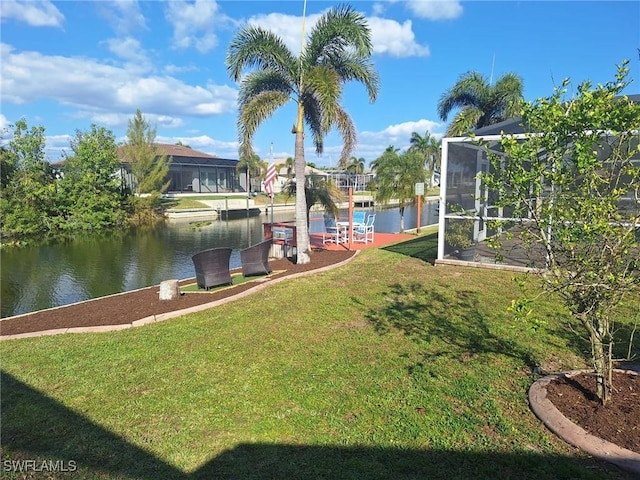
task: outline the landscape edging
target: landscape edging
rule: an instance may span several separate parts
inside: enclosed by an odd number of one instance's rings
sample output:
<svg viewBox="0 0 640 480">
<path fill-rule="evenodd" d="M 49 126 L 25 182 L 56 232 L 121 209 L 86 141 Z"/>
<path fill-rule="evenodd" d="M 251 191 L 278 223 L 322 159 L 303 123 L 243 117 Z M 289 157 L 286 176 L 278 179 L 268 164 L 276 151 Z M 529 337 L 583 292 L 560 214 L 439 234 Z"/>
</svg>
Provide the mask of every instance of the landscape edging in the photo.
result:
<svg viewBox="0 0 640 480">
<path fill-rule="evenodd" d="M 43 336 L 48 336 L 69 333 L 90 333 L 114 331 L 127 329 L 159 322 L 209 309 L 244 297 L 257 292 L 275 283 L 312 274 L 319 273 L 337 268 L 346 264 L 353 260 L 361 251 L 357 249 L 352 256 L 340 262 L 315 269 L 275 278 L 259 283 L 255 286 L 239 293 L 219 300 L 174 311 L 149 316 L 129 323 L 123 324 L 82 327 L 61 328 L 36 332 L 21 333 L 12 335 L 0 336 L 0 341 Z M 113 295 L 122 295 L 128 292 L 121 292 Z"/>
<path fill-rule="evenodd" d="M 614 444 L 589 433 L 564 416 L 547 397 L 547 387 L 553 380 L 563 377 L 569 377 L 592 371 L 588 370 L 577 370 L 568 372 L 546 376 L 533 383 L 529 390 L 529 398 L 530 408 L 549 430 L 566 442 L 582 450 L 595 457 L 612 463 L 629 472 L 640 474 L 640 454 Z M 638 375 L 637 371 L 629 370 L 613 369 L 617 372 L 628 374 Z"/>
</svg>

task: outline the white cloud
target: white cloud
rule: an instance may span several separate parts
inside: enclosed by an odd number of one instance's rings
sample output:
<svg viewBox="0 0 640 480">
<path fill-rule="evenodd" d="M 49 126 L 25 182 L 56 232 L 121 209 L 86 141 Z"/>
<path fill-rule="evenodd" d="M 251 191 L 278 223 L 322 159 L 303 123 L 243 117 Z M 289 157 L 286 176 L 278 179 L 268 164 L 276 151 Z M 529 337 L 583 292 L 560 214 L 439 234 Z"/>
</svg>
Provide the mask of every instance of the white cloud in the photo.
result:
<svg viewBox="0 0 640 480">
<path fill-rule="evenodd" d="M 0 9 L 0 17 L 3 21 L 6 19 L 13 19 L 24 22 L 33 27 L 62 27 L 65 19 L 61 12 L 48 0 L 2 0 L 2 5 Z"/>
<path fill-rule="evenodd" d="M 224 158 L 237 158 L 239 145 L 238 142 L 225 142 L 214 139 L 207 135 L 202 135 L 193 137 L 183 136 L 170 137 L 164 136 L 159 136 L 155 139 L 160 143 L 176 144 L 179 141 L 197 150 Z"/>
<path fill-rule="evenodd" d="M 45 141 L 45 150 L 47 157 L 50 161 L 57 161 L 64 157 L 64 154 L 71 154 L 71 146 L 70 148 L 71 141 L 74 137 L 71 135 L 52 135 L 50 136 L 46 136 Z"/>
<path fill-rule="evenodd" d="M 2 102 L 18 104 L 33 102 L 45 98 L 86 111 L 93 111 L 95 115 L 125 113 L 130 116 L 138 107 L 141 111 L 152 113 L 159 112 L 168 116 L 191 116 L 202 117 L 231 112 L 236 109 L 237 90 L 225 85 L 208 84 L 204 87 L 189 85 L 170 76 L 140 76 L 128 69 L 104 64 L 92 59 L 57 56 L 47 56 L 37 52 L 16 52 L 10 45 L 0 44 L 3 61 L 0 67 Z"/>
<path fill-rule="evenodd" d="M 140 72 L 152 71 L 153 67 L 152 63 L 138 40 L 131 37 L 127 37 L 123 38 L 116 38 L 108 39 L 105 43 L 110 51 L 120 58 L 128 62 L 126 67 L 130 72 L 134 70 Z"/>
<path fill-rule="evenodd" d="M 374 54 L 385 54 L 395 57 L 424 56 L 429 55 L 429 48 L 417 43 L 412 28 L 412 24 L 410 20 L 400 23 L 394 20 L 377 17 L 368 17 L 367 21 L 371 29 Z M 248 24 L 261 27 L 274 33 L 279 36 L 294 54 L 299 54 L 301 46 L 301 39 L 302 17 L 275 13 L 264 15 L 258 15 L 250 18 Z M 314 14 L 306 17 L 305 24 L 307 33 L 311 30 L 322 14 Z"/>
<path fill-rule="evenodd" d="M 386 144 L 383 149 L 392 144 L 397 147 L 404 148 L 410 144 L 411 133 L 416 132 L 422 135 L 428 130 L 434 137 L 438 138 L 442 137 L 443 133 L 435 133 L 434 131 L 443 125 L 434 121 L 423 119 L 416 121 L 409 121 L 389 126 L 381 131 L 375 132 L 365 131 L 361 133 L 361 137 L 369 141 L 377 142 L 380 144 Z"/>
<path fill-rule="evenodd" d="M 177 74 L 181 73 L 198 71 L 201 69 L 194 65 L 178 65 L 170 64 L 164 66 L 164 72 L 169 75 Z"/>
<path fill-rule="evenodd" d="M 84 119 L 88 119 L 93 123 L 110 128 L 126 126 L 136 111 L 129 113 L 120 113 L 98 112 L 94 110 L 85 110 L 83 109 L 78 111 L 75 115 L 76 118 Z"/>
<path fill-rule="evenodd" d="M 374 16 L 382 16 L 385 11 L 385 4 L 380 2 L 375 2 L 372 7 L 372 12 Z"/>
<path fill-rule="evenodd" d="M 417 17 L 432 20 L 441 20 L 452 19 L 460 17 L 463 12 L 463 8 L 459 1 L 455 0 L 407 0 L 406 3 L 410 11 Z"/>
<path fill-rule="evenodd" d="M 12 123 L 12 122 L 8 121 L 4 114 L 0 114 L 0 140 L 3 140 L 5 136 L 5 131 L 7 131 Z"/>
<path fill-rule="evenodd" d="M 147 30 L 146 20 L 140 9 L 138 2 L 134 0 L 112 0 L 108 2 L 96 2 L 98 11 L 102 17 L 106 19 L 115 32 L 121 35 L 128 36 L 136 33 L 142 29 Z"/>
<path fill-rule="evenodd" d="M 270 31 L 280 37 L 287 46 L 296 56 L 301 52 L 302 32 L 302 16 L 296 16 L 277 13 L 263 14 L 251 17 L 248 21 L 249 25 L 262 28 Z M 307 15 L 305 22 L 305 28 L 308 34 L 322 14 Z"/>
<path fill-rule="evenodd" d="M 397 21 L 378 17 L 369 17 L 368 22 L 372 32 L 372 37 L 374 49 L 374 53 L 381 54 L 387 54 L 393 57 L 402 57 L 427 56 L 430 54 L 428 46 L 418 44 L 415 40 L 415 35 L 412 28 L 412 24 L 411 20 L 407 20 L 401 24 Z"/>
<path fill-rule="evenodd" d="M 230 18 L 218 12 L 218 2 L 207 0 L 195 0 L 195 2 L 189 2 L 182 0 L 169 1 L 165 13 L 166 20 L 174 27 L 173 40 L 174 46 L 181 49 L 194 47 L 201 53 L 209 52 L 219 44 L 214 28 L 220 25 L 226 25 L 232 22 Z"/>
</svg>

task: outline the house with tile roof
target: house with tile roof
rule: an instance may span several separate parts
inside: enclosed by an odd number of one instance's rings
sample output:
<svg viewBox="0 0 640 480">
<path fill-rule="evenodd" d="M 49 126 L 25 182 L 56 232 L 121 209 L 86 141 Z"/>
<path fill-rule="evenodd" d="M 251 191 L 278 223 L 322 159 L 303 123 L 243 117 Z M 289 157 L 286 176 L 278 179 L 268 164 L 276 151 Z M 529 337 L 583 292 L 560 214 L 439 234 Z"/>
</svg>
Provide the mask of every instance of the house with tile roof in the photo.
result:
<svg viewBox="0 0 640 480">
<path fill-rule="evenodd" d="M 247 192 L 246 175 L 237 171 L 238 160 L 223 158 L 196 150 L 184 145 L 162 144 L 156 144 L 160 153 L 169 156 L 170 164 L 168 177 L 170 184 L 166 193 L 172 194 L 185 193 L 201 193 L 205 194 L 220 193 L 238 193 Z M 118 152 L 121 162 L 124 181 L 126 185 L 132 186 L 134 182 L 129 162 L 124 153 L 124 149 L 119 148 Z"/>
</svg>

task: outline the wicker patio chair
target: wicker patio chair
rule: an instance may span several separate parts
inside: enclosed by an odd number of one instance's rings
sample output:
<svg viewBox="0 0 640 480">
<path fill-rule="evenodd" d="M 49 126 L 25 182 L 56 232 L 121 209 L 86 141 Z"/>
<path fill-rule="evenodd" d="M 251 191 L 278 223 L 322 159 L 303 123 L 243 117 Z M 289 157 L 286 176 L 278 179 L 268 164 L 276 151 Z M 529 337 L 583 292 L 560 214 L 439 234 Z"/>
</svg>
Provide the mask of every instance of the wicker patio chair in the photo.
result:
<svg viewBox="0 0 640 480">
<path fill-rule="evenodd" d="M 228 285 L 232 284 L 232 280 L 230 272 L 230 257 L 232 252 L 232 248 L 222 247 L 204 250 L 193 255 L 192 259 L 195 267 L 197 283 L 200 288 L 208 289 L 220 285 Z"/>
<path fill-rule="evenodd" d="M 270 238 L 240 251 L 240 254 L 242 266 L 242 272 L 245 277 L 253 275 L 269 274 L 271 270 L 268 262 L 269 252 L 274 239 Z"/>
</svg>

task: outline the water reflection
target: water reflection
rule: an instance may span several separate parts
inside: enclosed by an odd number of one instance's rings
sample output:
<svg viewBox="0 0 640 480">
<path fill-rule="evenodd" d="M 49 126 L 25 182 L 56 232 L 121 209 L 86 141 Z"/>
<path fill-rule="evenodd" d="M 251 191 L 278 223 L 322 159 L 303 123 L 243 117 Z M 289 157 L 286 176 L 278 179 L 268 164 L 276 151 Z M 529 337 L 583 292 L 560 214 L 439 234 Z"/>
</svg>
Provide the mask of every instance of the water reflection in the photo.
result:
<svg viewBox="0 0 640 480">
<path fill-rule="evenodd" d="M 262 240 L 263 222 L 270 221 L 270 214 L 226 221 L 218 220 L 201 222 L 192 220 L 172 221 L 152 229 L 137 229 L 130 232 L 98 236 L 85 236 L 62 243 L 5 250 L 0 251 L 1 271 L 1 316 L 6 317 L 158 284 L 164 280 L 172 278 L 184 279 L 194 277 L 194 272 L 191 257 L 197 251 L 218 246 L 229 246 L 234 249 L 231 259 L 232 268 L 240 266 L 239 250 Z M 398 232 L 400 223 L 400 217 L 397 209 L 376 210 L 376 232 Z M 437 219 L 435 204 L 426 204 L 422 214 L 422 224 L 436 223 Z M 416 228 L 416 208 L 412 207 L 405 210 L 405 229 Z M 324 226 L 320 215 L 312 215 L 310 226 L 311 233 L 321 232 Z M 289 221 L 294 219 L 294 212 L 275 212 L 274 221 Z M 340 214 L 346 217 L 346 210 Z"/>
</svg>

